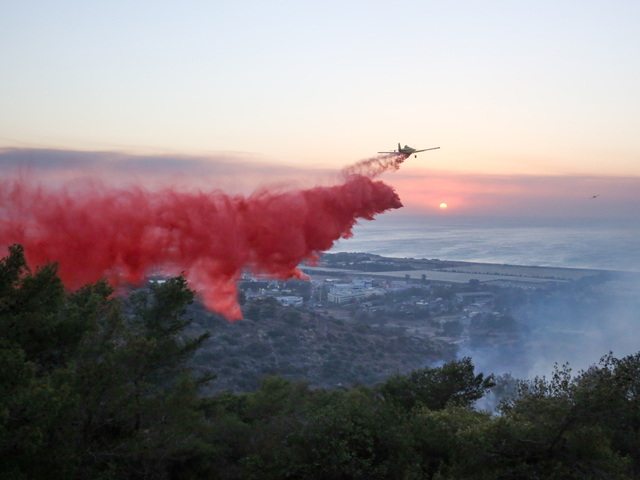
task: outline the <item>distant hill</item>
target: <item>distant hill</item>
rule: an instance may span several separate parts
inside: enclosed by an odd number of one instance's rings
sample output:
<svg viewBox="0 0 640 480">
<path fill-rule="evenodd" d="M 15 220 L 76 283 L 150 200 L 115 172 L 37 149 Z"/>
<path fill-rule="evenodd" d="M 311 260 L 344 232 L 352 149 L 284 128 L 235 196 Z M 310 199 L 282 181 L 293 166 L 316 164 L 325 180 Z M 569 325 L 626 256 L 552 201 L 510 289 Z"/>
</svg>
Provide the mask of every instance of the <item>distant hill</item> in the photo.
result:
<svg viewBox="0 0 640 480">
<path fill-rule="evenodd" d="M 213 370 L 219 377 L 208 385 L 207 393 L 211 394 L 226 390 L 249 391 L 256 389 L 260 378 L 266 374 L 277 374 L 289 379 L 304 380 L 317 387 L 333 387 L 360 383 L 370 385 L 383 380 L 395 373 L 406 372 L 440 361 L 455 359 L 455 347 L 446 343 L 411 337 L 401 328 L 373 328 L 364 324 L 350 324 L 321 313 L 282 306 L 272 299 L 253 301 L 244 306 L 245 316 L 247 311 L 261 312 L 253 318 L 231 323 L 195 304 L 189 310 L 188 315 L 195 320 L 188 333 L 195 336 L 206 330 L 211 331 L 211 337 L 198 352 L 192 362 L 196 370 Z"/>
</svg>

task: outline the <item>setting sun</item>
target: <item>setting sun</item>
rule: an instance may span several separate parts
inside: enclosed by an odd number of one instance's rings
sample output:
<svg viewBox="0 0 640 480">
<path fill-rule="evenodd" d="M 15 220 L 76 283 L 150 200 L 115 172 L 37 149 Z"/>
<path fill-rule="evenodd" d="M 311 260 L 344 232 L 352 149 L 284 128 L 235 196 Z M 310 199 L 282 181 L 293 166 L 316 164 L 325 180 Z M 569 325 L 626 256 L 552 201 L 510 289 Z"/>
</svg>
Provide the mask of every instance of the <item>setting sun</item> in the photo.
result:
<svg viewBox="0 0 640 480">
<path fill-rule="evenodd" d="M 445 203 L 441 203 L 439 207 L 440 207 L 441 210 L 443 210 L 447 209 L 447 204 Z"/>
</svg>

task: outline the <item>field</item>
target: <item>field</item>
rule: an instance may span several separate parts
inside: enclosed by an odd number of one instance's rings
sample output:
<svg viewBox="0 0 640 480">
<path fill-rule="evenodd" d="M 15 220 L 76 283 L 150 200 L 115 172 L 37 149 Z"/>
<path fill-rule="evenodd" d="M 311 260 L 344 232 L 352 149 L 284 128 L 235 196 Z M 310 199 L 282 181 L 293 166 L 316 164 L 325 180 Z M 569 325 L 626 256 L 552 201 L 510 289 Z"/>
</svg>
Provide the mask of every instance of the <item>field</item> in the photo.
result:
<svg viewBox="0 0 640 480">
<path fill-rule="evenodd" d="M 564 280 L 577 280 L 583 277 L 600 273 L 598 270 L 548 267 L 511 265 L 491 264 L 474 263 L 452 268 L 445 268 L 444 271 L 457 272 L 465 272 L 483 274 L 497 274 L 501 276 L 505 275 L 509 276 L 513 275 L 531 278 L 561 279 Z"/>
</svg>

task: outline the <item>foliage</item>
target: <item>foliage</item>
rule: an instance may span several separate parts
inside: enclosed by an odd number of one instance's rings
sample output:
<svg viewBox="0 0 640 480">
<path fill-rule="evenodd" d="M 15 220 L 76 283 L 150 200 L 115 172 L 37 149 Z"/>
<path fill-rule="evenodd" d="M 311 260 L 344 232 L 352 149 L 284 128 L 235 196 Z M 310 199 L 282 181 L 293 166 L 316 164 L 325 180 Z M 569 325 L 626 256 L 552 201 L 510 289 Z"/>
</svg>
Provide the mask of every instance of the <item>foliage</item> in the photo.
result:
<svg viewBox="0 0 640 480">
<path fill-rule="evenodd" d="M 183 319 L 185 307 L 194 297 L 182 276 L 132 296 L 130 313 L 123 314 L 118 300 L 111 298 L 112 290 L 104 280 L 66 295 L 53 263 L 31 272 L 26 264 L 22 247 L 15 245 L 0 265 L 0 472 L 0 478 L 132 478 L 145 472 L 146 478 L 160 478 L 172 462 L 197 443 L 189 426 L 199 418 L 197 386 L 212 377 L 192 378 L 183 364 L 209 335 L 187 340 L 182 333 L 191 321 Z"/>
<path fill-rule="evenodd" d="M 573 377 L 568 366 L 557 366 L 552 377 L 520 381 L 476 374 L 470 357 L 392 377 L 374 388 L 356 386 L 326 391 L 276 376 L 262 377 L 256 390 L 249 393 L 226 392 L 210 398 L 200 396 L 198 388 L 214 377 L 208 373 L 196 379 L 186 365 L 209 335 L 186 336 L 191 320 L 185 315 L 194 295 L 182 276 L 137 291 L 124 300 L 114 298 L 112 289 L 104 280 L 67 294 L 53 264 L 29 270 L 22 247 L 15 245 L 0 263 L 0 479 L 206 479 L 374 479 L 625 479 L 640 478 L 640 353 L 618 359 L 609 354 L 597 364 Z M 490 390 L 505 394 L 496 414 L 473 410 L 474 403 Z M 267 320 L 272 299 L 255 304 Z M 259 355 L 271 348 L 257 342 L 247 354 Z M 346 363 L 327 362 L 323 370 L 350 369 Z M 290 339 L 274 329 L 267 331 L 274 342 Z M 247 384 L 257 381 L 247 371 Z"/>
<path fill-rule="evenodd" d="M 411 372 L 407 375 L 396 375 L 391 377 L 381 385 L 378 389 L 386 401 L 403 410 L 408 412 L 418 406 L 422 406 L 432 410 L 440 410 L 450 403 L 458 404 L 468 407 L 483 396 L 494 384 L 492 375 L 484 379 L 484 374 L 474 375 L 474 367 L 469 357 L 464 357 L 463 359 L 449 362 L 440 367 L 432 368 L 428 367 Z"/>
</svg>

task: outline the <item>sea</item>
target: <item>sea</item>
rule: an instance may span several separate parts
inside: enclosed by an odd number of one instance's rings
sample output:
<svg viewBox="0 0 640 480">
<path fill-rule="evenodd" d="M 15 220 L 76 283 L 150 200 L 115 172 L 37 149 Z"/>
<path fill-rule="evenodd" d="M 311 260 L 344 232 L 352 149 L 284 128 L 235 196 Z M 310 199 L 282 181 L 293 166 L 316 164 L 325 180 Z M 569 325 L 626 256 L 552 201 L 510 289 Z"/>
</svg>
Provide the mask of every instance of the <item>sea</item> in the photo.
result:
<svg viewBox="0 0 640 480">
<path fill-rule="evenodd" d="M 365 252 L 389 257 L 450 260 L 484 263 L 575 268 L 640 272 L 640 219 L 610 219 L 558 218 L 417 216 L 383 214 L 372 221 L 360 221 L 353 229 L 353 237 L 339 240 L 328 253 L 349 252 Z"/>
</svg>

